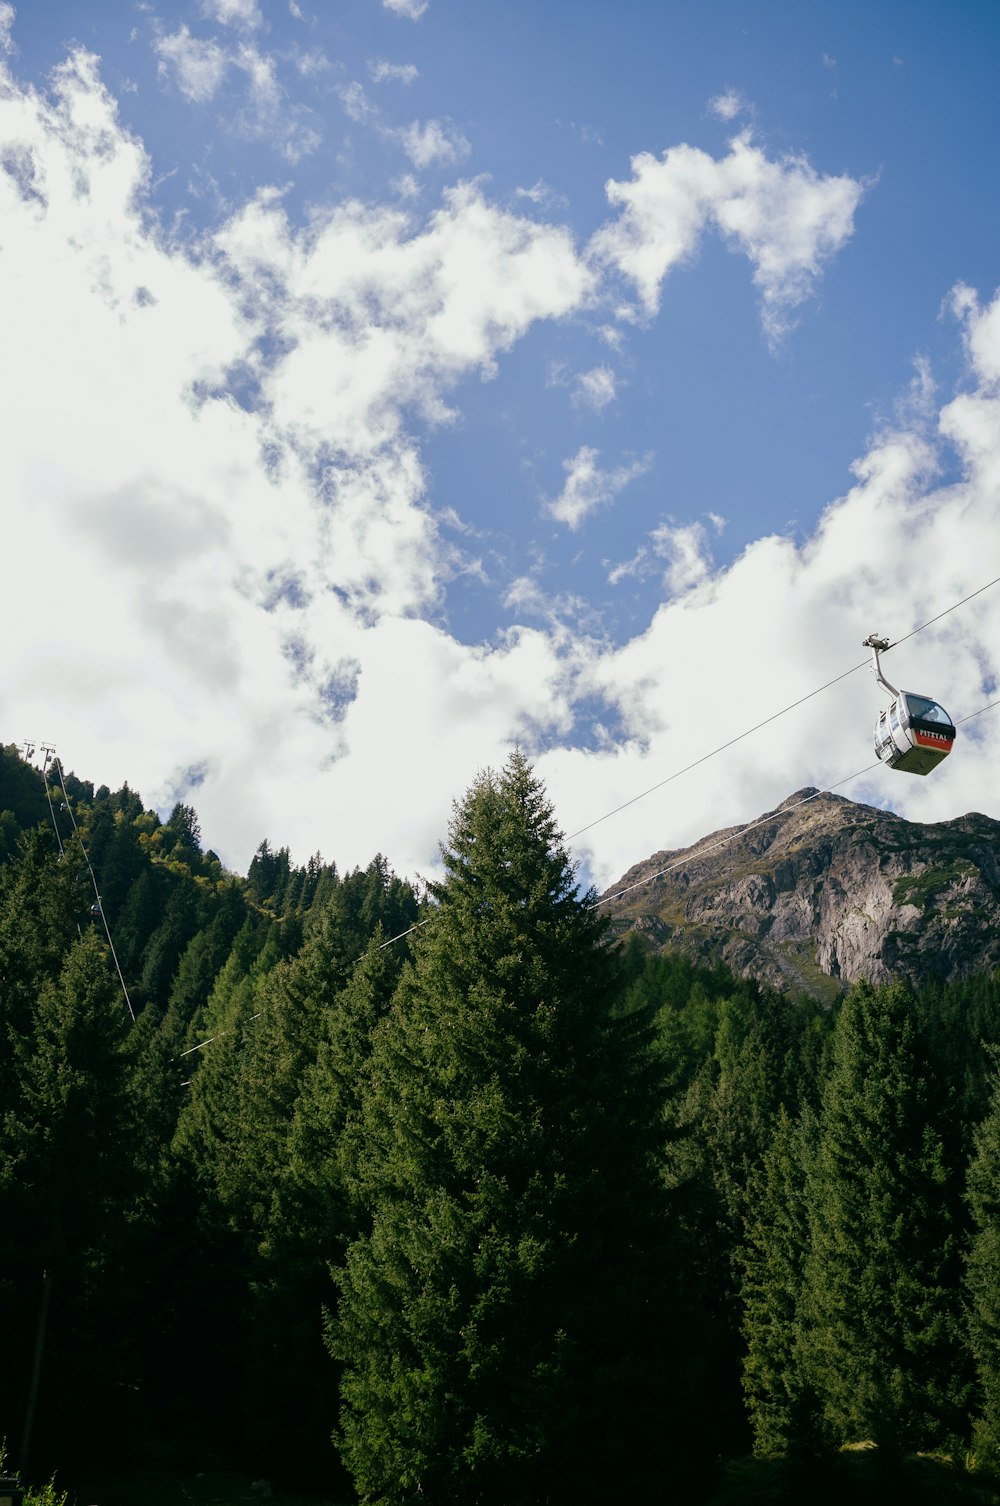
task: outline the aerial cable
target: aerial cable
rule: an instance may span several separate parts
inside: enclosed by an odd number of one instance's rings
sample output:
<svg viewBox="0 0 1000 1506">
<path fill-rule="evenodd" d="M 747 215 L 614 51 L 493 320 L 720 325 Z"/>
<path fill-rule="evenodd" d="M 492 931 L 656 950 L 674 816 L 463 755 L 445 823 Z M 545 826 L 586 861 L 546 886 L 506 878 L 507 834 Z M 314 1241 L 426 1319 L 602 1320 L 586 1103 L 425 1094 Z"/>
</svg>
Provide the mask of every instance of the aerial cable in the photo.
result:
<svg viewBox="0 0 1000 1506">
<path fill-rule="evenodd" d="M 382 950 L 387 948 L 428 923 L 433 919 L 433 915 L 429 915 L 422 920 L 415 923 L 405 930 L 391 937 L 387 940 L 379 944 L 376 950 Z M 366 953 L 362 953 L 355 961 L 354 965 L 361 961 Z"/>
<path fill-rule="evenodd" d="M 592 909 L 617 899 L 699 858 L 776 819 L 781 817 L 861 776 L 882 765 L 877 761 L 825 788 L 816 790 L 795 803 L 768 814 L 754 822 L 731 831 L 706 847 L 699 847 L 699 852 L 692 857 L 690 848 L 683 855 L 655 873 L 648 875 L 618 891 L 602 896 L 587 908 Z"/>
<path fill-rule="evenodd" d="M 50 745 L 41 744 L 41 748 L 44 754 L 42 772 L 46 796 L 60 855 L 64 857 L 64 847 L 59 830 L 48 781 L 48 764 L 54 753 L 54 748 Z"/>
<path fill-rule="evenodd" d="M 977 711 L 966 716 L 956 719 L 955 725 L 957 726 L 973 719 L 988 710 L 1000 705 L 1000 698 L 981 708 Z"/>
<path fill-rule="evenodd" d="M 570 841 L 716 756 L 854 673 L 870 664 L 870 659 L 865 659 L 845 671 L 685 766 L 675 771 L 657 783 L 569 834 L 564 840 Z M 884 652 L 889 652 L 894 648 L 1000 582 L 998 576 L 893 642 Z"/>
<path fill-rule="evenodd" d="M 702 848 L 692 859 L 689 848 L 687 854 L 675 860 L 662 869 L 616 892 L 602 896 L 590 908 L 596 908 L 659 878 L 691 861 L 696 861 L 702 854 L 711 852 L 743 835 L 832 791 L 872 770 L 883 766 L 877 759 L 874 763 L 822 789 L 818 790 L 791 805 L 770 813 L 754 822 L 730 832 L 707 847 Z M 955 726 L 967 722 L 1000 704 L 998 699 L 957 720 Z"/>
<path fill-rule="evenodd" d="M 564 840 L 569 841 L 649 795 L 838 683 L 869 663 L 867 658 L 681 769 L 570 834 Z M 1000 582 L 998 576 L 893 642 L 884 652 L 888 652 Z M 603 896 L 587 908 L 593 909 L 645 885 L 683 865 L 689 859 L 682 857 L 660 870 L 615 893 Z M 814 793 L 779 813 L 783 815 L 881 766 L 876 762 Z M 727 835 L 703 850 L 709 853 L 773 819 L 774 813 Z M 379 944 L 377 950 L 383 950 L 428 924 L 435 916 L 430 915 Z M 202 1049 L 231 1030 L 228 1028 L 180 1053 L 178 1059 Z M 1000 704 L 999 699 L 956 721 L 956 726 L 969 721 Z M 362 960 L 363 954 L 355 960 L 355 965 Z M 251 1020 L 259 1018 L 260 1011 Z"/>
<path fill-rule="evenodd" d="M 884 766 L 877 760 L 863 768 L 779 810 L 768 814 L 749 824 L 731 831 L 708 846 L 702 848 L 693 859 L 690 849 L 663 868 L 619 890 L 600 897 L 584 909 L 592 910 L 621 897 L 708 853 L 726 845 L 747 833 L 783 816 L 820 797 L 835 790 L 867 773 Z M 379 945 L 376 950 L 384 949 L 433 921 L 437 917 L 435 912 Z M 234 1026 L 226 1028 L 178 1054 L 177 1060 L 202 1049 L 224 1035 L 231 1033 Z M 961 725 L 1000 705 L 1000 698 L 981 707 L 976 711 L 956 720 L 955 725 Z M 257 1011 L 248 1023 L 259 1018 L 263 1011 Z M 355 961 L 355 966 L 367 954 L 362 954 Z M 189 1086 L 192 1080 L 187 1080 L 180 1085 Z"/>
<path fill-rule="evenodd" d="M 571 833 L 565 840 L 569 841 L 589 830 L 714 757 L 850 675 L 870 662 L 865 660 L 840 674 L 833 679 L 783 708 L 687 765 L 675 771 L 656 784 Z"/>
<path fill-rule="evenodd" d="M 435 916 L 430 915 L 415 923 L 406 929 L 379 944 L 376 950 L 383 950 L 430 922 Z M 176 1059 L 179 1060 L 185 1056 L 201 1049 L 211 1043 L 222 1035 L 230 1033 L 233 1027 L 228 1027 L 212 1036 L 181 1052 Z M 352 963 L 352 967 L 357 965 L 368 952 L 359 955 Z M 258 1019 L 262 1011 L 250 1017 L 251 1021 Z"/>
<path fill-rule="evenodd" d="M 202 1049 L 224 1035 L 232 1032 L 233 1027 L 227 1027 L 209 1038 L 179 1053 L 176 1060 L 180 1060 L 187 1055 Z M 259 1018 L 264 1011 L 259 1011 L 249 1018 L 248 1024 Z M 189 1085 L 185 1083 L 181 1085 Z"/>
<path fill-rule="evenodd" d="M 60 759 L 53 748 L 51 757 L 58 770 L 65 804 L 94 888 L 96 907 L 96 913 L 100 916 L 128 1010 L 134 1024 L 136 1019 L 124 977 L 114 945 L 95 874 L 74 814 Z"/>
<path fill-rule="evenodd" d="M 960 600 L 891 644 L 890 649 L 908 640 L 926 628 L 990 588 L 1000 582 L 1000 577 L 997 577 Z M 971 715 L 981 714 L 977 712 Z M 984 707 L 980 710 L 989 709 Z M 972 718 L 964 718 L 968 720 Z"/>
</svg>

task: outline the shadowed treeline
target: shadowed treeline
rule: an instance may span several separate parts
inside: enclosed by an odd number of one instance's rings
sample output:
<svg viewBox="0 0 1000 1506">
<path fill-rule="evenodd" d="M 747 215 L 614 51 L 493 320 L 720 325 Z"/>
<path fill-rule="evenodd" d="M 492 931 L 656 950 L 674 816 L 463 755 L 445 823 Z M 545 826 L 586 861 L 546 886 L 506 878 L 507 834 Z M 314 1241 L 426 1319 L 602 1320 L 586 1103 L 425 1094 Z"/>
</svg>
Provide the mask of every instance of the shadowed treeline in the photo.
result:
<svg viewBox="0 0 1000 1506">
<path fill-rule="evenodd" d="M 455 808 L 441 879 L 420 896 L 380 859 L 348 875 L 317 857 L 301 868 L 263 842 L 244 880 L 202 850 L 195 812 L 181 805 L 162 823 L 127 786 L 114 794 L 68 776 L 54 808 L 71 800 L 138 1017 L 132 1025 L 93 908 L 79 838 L 63 830 L 60 856 L 40 779 L 8 748 L 0 758 L 0 1332 L 0 1424 L 15 1465 L 33 1477 L 109 1468 L 247 1468 L 348 1499 L 461 1503 L 877 1499 L 891 1476 L 913 1500 L 990 1499 L 1000 1433 L 1000 1118 L 992 1044 L 1000 1039 L 1000 985 L 988 976 L 923 991 L 859 984 L 832 1010 L 632 942 L 620 948 L 576 881 L 544 793 L 521 754 L 479 778 Z"/>
</svg>

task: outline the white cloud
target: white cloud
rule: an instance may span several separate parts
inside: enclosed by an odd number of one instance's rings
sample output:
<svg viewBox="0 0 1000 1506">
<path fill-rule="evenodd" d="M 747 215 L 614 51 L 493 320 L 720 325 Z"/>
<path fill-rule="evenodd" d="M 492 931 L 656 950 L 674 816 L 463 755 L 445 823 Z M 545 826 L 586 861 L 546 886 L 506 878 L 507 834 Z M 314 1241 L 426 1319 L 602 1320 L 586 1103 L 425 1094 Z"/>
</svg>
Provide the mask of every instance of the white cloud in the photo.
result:
<svg viewBox="0 0 1000 1506">
<path fill-rule="evenodd" d="M 321 846 L 341 862 L 365 862 L 379 847 L 410 874 L 431 866 L 451 800 L 482 760 L 498 760 L 511 739 L 563 734 L 570 724 L 568 648 L 546 631 L 514 626 L 491 648 L 466 647 L 417 615 L 436 602 L 449 575 L 479 568 L 443 541 L 425 496 L 426 476 L 405 422 L 409 410 L 443 418 L 450 389 L 466 374 L 485 371 L 538 320 L 563 316 L 588 298 L 593 281 L 564 229 L 528 221 L 489 203 L 475 184 L 452 190 L 424 222 L 384 207 L 345 203 L 293 228 L 275 192 L 262 193 L 192 254 L 163 240 L 142 217 L 150 166 L 138 143 L 122 130 L 93 58 L 78 53 L 58 71 L 52 100 L 11 82 L 0 93 L 0 144 L 18 143 L 24 170 L 0 173 L 5 265 L 0 304 L 8 360 L 0 367 L 0 404 L 9 438 L 0 451 L 0 485 L 47 561 L 42 601 L 10 548 L 0 561 L 0 633 L 23 646 L 0 687 L 3 725 L 47 728 L 69 765 L 139 787 L 149 801 L 185 794 L 179 770 L 205 765 L 196 798 L 207 840 L 240 866 L 267 832 L 303 856 Z M 420 800 L 402 820 L 383 798 L 398 776 L 398 734 L 411 717 Z M 259 382 L 257 408 L 245 412 L 228 392 L 234 374 Z M 430 727 L 450 727 L 445 750 Z"/>
<path fill-rule="evenodd" d="M 201 9 L 204 17 L 224 25 L 234 25 L 247 30 L 255 29 L 263 25 L 263 18 L 256 0 L 202 0 Z"/>
<path fill-rule="evenodd" d="M 649 551 L 645 546 L 640 546 L 634 555 L 629 559 L 609 569 L 607 577 L 609 583 L 613 586 L 618 585 L 623 579 L 640 576 L 646 573 L 645 568 Z M 603 565 L 606 569 L 611 562 L 604 560 Z"/>
<path fill-rule="evenodd" d="M 320 48 L 315 47 L 307 51 L 296 53 L 294 57 L 295 67 L 303 78 L 313 78 L 329 71 L 332 66 L 328 57 Z"/>
<path fill-rule="evenodd" d="M 172 68 L 177 85 L 186 98 L 196 103 L 205 103 L 212 99 L 223 81 L 231 60 L 228 54 L 215 41 L 194 38 L 186 25 L 182 25 L 176 33 L 157 36 L 154 46 L 160 60 L 159 71 L 163 76 Z"/>
<path fill-rule="evenodd" d="M 583 406 L 599 413 L 613 401 L 617 394 L 616 376 L 612 369 L 605 366 L 598 366 L 586 372 L 578 374 L 572 400 L 576 406 Z"/>
<path fill-rule="evenodd" d="M 730 122 L 746 109 L 746 103 L 741 93 L 737 90 L 729 89 L 709 100 L 709 109 L 720 119 L 726 122 Z"/>
<path fill-rule="evenodd" d="M 568 477 L 559 496 L 547 501 L 544 507 L 545 514 L 575 530 L 592 511 L 601 506 L 610 505 L 629 482 L 649 471 L 652 457 L 646 457 L 629 465 L 603 470 L 598 466 L 599 452 L 591 446 L 582 446 L 574 456 L 562 463 Z"/>
<path fill-rule="evenodd" d="M 214 41 L 194 38 L 185 24 L 174 33 L 159 32 L 154 41 L 161 77 L 171 73 L 184 96 L 194 104 L 206 104 L 215 98 L 230 72 L 242 73 L 246 87 L 245 104 L 224 120 L 228 127 L 246 139 L 266 142 L 293 164 L 317 149 L 322 139 L 315 114 L 300 104 L 290 103 L 277 76 L 276 58 L 245 41 L 228 50 Z"/>
<path fill-rule="evenodd" d="M 385 124 L 380 108 L 370 100 L 359 82 L 353 81 L 337 89 L 337 93 L 350 119 L 359 124 L 369 125 L 386 141 L 399 146 L 415 167 L 422 170 L 432 165 L 451 166 L 465 159 L 471 151 L 471 145 L 464 135 L 452 122 L 432 119 L 425 122 L 415 121 L 404 127 L 395 127 Z"/>
<path fill-rule="evenodd" d="M 415 64 L 394 64 L 383 58 L 377 58 L 368 60 L 368 71 L 373 83 L 395 82 L 401 83 L 407 86 L 413 83 L 419 76 L 419 71 Z"/>
<path fill-rule="evenodd" d="M 250 97 L 254 109 L 261 117 L 270 117 L 277 113 L 283 92 L 277 78 L 274 58 L 247 44 L 241 44 L 233 59 L 246 75 Z"/>
<path fill-rule="evenodd" d="M 935 410 L 932 383 L 921 383 L 921 419 L 877 434 L 810 539 L 758 538 L 726 569 L 711 565 L 711 518 L 623 542 L 618 579 L 660 569 L 667 574 L 662 605 L 618 648 L 579 628 L 588 604 L 526 576 L 509 588 L 510 610 L 530 616 L 489 644 L 466 645 L 428 620 L 451 576 L 478 566 L 445 542 L 411 419 L 445 420 L 471 375 L 486 374 L 534 325 L 592 309 L 597 280 L 565 229 L 497 207 L 476 182 L 450 190 L 427 217 L 381 204 L 336 203 L 293 225 L 276 192 L 263 192 L 191 250 L 172 244 L 144 214 L 152 173 L 140 144 L 123 129 L 91 57 L 77 52 L 57 72 L 50 97 L 5 76 L 0 93 L 0 221 L 3 225 L 0 493 L 7 501 L 7 547 L 0 556 L 0 637 L 10 646 L 0 686 L 0 720 L 10 736 L 47 735 L 81 775 L 137 786 L 148 801 L 193 798 L 208 842 L 243 867 L 262 836 L 353 865 L 380 849 L 408 875 L 432 870 L 451 802 L 481 765 L 500 761 L 513 738 L 536 750 L 563 829 L 574 830 L 865 658 L 860 639 L 875 628 L 898 638 L 996 574 L 996 497 L 1000 488 L 1000 305 L 959 286 L 952 299 L 969 360 L 967 390 Z M 838 780 L 871 762 L 870 733 L 879 697 L 863 671 L 576 842 L 602 883 L 645 855 L 771 808 L 802 784 Z M 902 682 L 935 694 L 956 717 L 979 709 L 1000 677 L 1000 587 L 900 647 L 887 663 Z M 871 773 L 844 792 L 928 820 L 994 807 L 997 723 L 964 724 L 955 754 L 930 780 Z M 599 452 L 586 446 L 567 462 L 561 521 L 572 527 L 626 486 L 636 466 L 601 469 Z M 576 720 L 597 703 L 590 747 L 573 746 Z M 206 779 L 191 796 L 180 773 L 200 763 Z M 254 384 L 259 395 L 249 412 L 235 396 Z M 942 453 L 949 461 L 947 485 L 934 480 Z"/>
<path fill-rule="evenodd" d="M 519 199 L 525 199 L 539 207 L 543 207 L 550 210 L 567 208 L 568 201 L 564 195 L 558 193 L 540 177 L 530 188 L 519 187 L 515 188 L 515 197 Z"/>
<path fill-rule="evenodd" d="M 14 6 L 7 0 L 0 0 L 0 51 L 9 54 L 13 52 L 15 48 L 12 36 L 12 29 L 16 14 Z"/>
<path fill-rule="evenodd" d="M 428 8 L 429 0 L 382 0 L 383 6 L 401 17 L 416 21 L 422 17 Z"/>
<path fill-rule="evenodd" d="M 731 143 L 729 155 L 719 162 L 701 150 L 684 145 L 667 150 L 659 160 L 647 152 L 633 157 L 631 182 L 608 181 L 607 196 L 621 214 L 597 231 L 590 246 L 600 264 L 616 268 L 635 285 L 647 316 L 658 309 L 662 281 L 673 268 L 692 257 L 705 230 L 713 225 L 732 246 L 746 254 L 754 269 L 753 279 L 761 294 L 762 321 L 769 340 L 777 340 L 786 329 L 790 312 L 809 296 L 822 267 L 849 239 L 864 185 L 848 176 L 821 177 L 803 157 L 787 157 L 773 162 L 743 134 Z"/>
<path fill-rule="evenodd" d="M 677 595 L 708 580 L 712 569 L 712 559 L 704 526 L 697 522 L 684 525 L 666 522 L 657 527 L 650 535 L 654 553 L 667 562 L 664 574 L 664 583 L 670 595 Z"/>
<path fill-rule="evenodd" d="M 433 119 L 422 123 L 416 120 L 396 134 L 406 154 L 418 169 L 424 169 L 434 163 L 445 165 L 455 164 L 468 156 L 472 147 L 461 131 L 451 123 Z"/>
<path fill-rule="evenodd" d="M 539 763 L 567 831 L 578 828 L 868 658 L 860 640 L 875 629 L 896 640 L 988 581 L 996 554 L 995 494 L 1000 478 L 1000 399 L 995 385 L 985 385 L 945 405 L 940 414 L 941 435 L 957 446 L 963 465 L 962 480 L 935 489 L 936 450 L 920 428 L 881 431 L 854 467 L 855 485 L 827 509 L 814 535 L 800 546 L 778 535 L 755 540 L 728 569 L 712 570 L 704 536 L 675 529 L 659 536 L 673 550 L 681 591 L 663 602 L 646 629 L 617 650 L 593 654 L 576 681 L 577 692 L 609 700 L 620 718 L 614 744 L 597 750 L 555 748 Z M 710 831 L 753 818 L 807 783 L 824 787 L 874 763 L 870 734 L 881 699 L 866 666 L 741 744 L 723 753 L 580 839 L 601 884 L 609 884 L 643 854 L 683 845 Z M 899 647 L 885 667 L 896 682 L 932 694 L 956 717 L 969 715 L 993 699 L 1000 676 L 1000 588 L 993 589 Z M 995 807 L 995 749 L 1000 726 L 995 711 L 961 729 L 950 763 L 926 781 L 875 769 L 839 791 L 854 800 L 885 803 L 913 820 L 936 820 Z M 1000 353 L 977 319 L 1000 320 L 997 300 L 974 318 L 970 332 L 989 343 L 988 363 Z"/>
<path fill-rule="evenodd" d="M 339 90 L 339 97 L 349 118 L 358 124 L 377 118 L 378 112 L 368 99 L 361 84 L 354 80 Z"/>
<path fill-rule="evenodd" d="M 996 299 L 984 310 L 975 291 L 963 283 L 957 283 L 948 300 L 951 311 L 962 323 L 966 352 L 974 378 L 983 385 L 991 388 L 1000 383 L 1000 299 Z"/>
</svg>

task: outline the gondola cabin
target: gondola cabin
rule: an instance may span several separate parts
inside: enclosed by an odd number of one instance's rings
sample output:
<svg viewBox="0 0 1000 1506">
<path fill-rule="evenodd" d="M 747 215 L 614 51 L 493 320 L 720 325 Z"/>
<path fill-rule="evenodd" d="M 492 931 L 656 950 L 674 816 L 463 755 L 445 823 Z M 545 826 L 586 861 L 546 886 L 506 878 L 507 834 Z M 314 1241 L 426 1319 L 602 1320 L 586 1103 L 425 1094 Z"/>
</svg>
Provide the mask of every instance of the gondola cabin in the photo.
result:
<svg viewBox="0 0 1000 1506">
<path fill-rule="evenodd" d="M 888 707 L 881 711 L 875 725 L 874 744 L 877 757 L 891 768 L 925 776 L 945 759 L 952 750 L 957 731 L 949 715 L 940 704 L 927 695 L 898 690 L 887 681 L 881 671 L 878 654 L 889 646 L 888 641 L 871 635 L 864 643 L 872 649 L 875 674 L 879 684 L 893 696 Z"/>
</svg>

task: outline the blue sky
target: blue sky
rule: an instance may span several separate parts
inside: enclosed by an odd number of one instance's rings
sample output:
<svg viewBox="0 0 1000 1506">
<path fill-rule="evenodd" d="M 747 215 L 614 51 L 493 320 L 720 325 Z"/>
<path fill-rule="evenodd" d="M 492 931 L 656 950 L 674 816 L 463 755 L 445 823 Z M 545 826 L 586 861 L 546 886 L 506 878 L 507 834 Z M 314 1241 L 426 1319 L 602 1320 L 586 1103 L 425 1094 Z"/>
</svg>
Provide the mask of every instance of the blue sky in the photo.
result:
<svg viewBox="0 0 1000 1506">
<path fill-rule="evenodd" d="M 193 0 L 170 4 L 3 4 L 0 27 L 8 86 L 0 104 L 0 328 L 5 328 L 3 493 L 18 544 L 0 565 L 4 637 L 20 646 L 0 696 L 4 740 L 48 737 L 82 774 L 131 782 L 165 810 L 176 797 L 196 803 L 207 841 L 241 869 L 262 836 L 351 865 L 381 849 L 403 873 L 431 872 L 453 797 L 517 740 L 534 755 L 570 831 L 856 662 L 861 637 L 875 628 L 897 638 L 1000 572 L 996 513 L 1000 258 L 995 187 L 1000 19 L 993 5 L 526 3 L 460 5 L 454 0 Z M 801 786 L 838 780 L 867 763 L 877 694 L 864 676 L 591 833 L 574 850 L 598 883 L 648 854 L 755 815 Z M 967 715 L 989 699 L 998 675 L 997 609 L 989 593 L 908 645 L 907 679 Z M 987 715 L 948 764 L 928 781 L 874 773 L 843 792 L 931 820 L 992 806 Z"/>
</svg>

